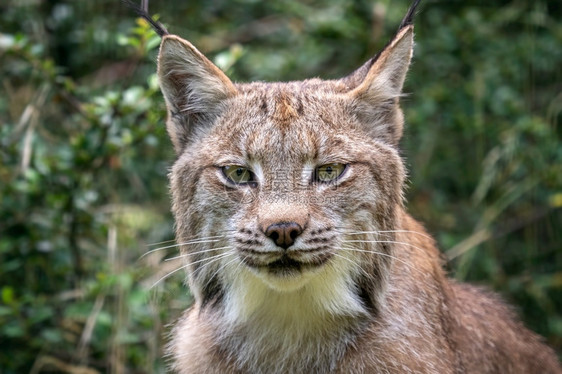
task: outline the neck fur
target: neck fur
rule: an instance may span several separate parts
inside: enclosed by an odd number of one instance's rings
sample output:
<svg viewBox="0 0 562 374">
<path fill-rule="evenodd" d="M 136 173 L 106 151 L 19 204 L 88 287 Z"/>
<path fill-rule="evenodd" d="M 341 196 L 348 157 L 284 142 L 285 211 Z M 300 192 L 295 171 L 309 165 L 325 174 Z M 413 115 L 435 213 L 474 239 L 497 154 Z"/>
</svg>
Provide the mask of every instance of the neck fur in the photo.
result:
<svg viewBox="0 0 562 374">
<path fill-rule="evenodd" d="M 274 289 L 252 272 L 240 270 L 224 283 L 228 285 L 226 289 L 224 301 L 216 331 L 221 348 L 239 368 L 254 373 L 274 373 L 322 371 L 328 372 L 342 356 L 347 346 L 351 343 L 360 324 L 368 318 L 369 313 L 359 295 L 355 280 L 358 270 L 353 262 L 341 260 L 327 266 L 308 280 L 302 287 L 292 290 L 282 290 Z"/>
</svg>

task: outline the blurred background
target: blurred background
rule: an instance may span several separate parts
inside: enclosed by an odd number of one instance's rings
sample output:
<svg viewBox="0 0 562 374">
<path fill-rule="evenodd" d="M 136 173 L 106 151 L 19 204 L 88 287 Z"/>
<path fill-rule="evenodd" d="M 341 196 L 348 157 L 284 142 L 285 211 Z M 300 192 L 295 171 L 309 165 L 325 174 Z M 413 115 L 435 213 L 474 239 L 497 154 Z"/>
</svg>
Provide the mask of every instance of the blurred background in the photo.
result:
<svg viewBox="0 0 562 374">
<path fill-rule="evenodd" d="M 180 265 L 165 260 L 174 256 L 173 234 L 166 175 L 175 155 L 164 129 L 165 108 L 155 75 L 158 37 L 117 0 L 2 0 L 0 10 L 0 373 L 152 373 L 165 371 L 164 347 L 169 324 L 192 302 L 180 271 L 162 279 Z M 410 174 L 407 192 L 409 210 L 437 238 L 452 277 L 492 287 L 512 303 L 526 324 L 543 336 L 558 352 L 562 352 L 562 3 L 558 0 L 424 1 L 416 19 L 417 52 L 404 90 L 409 94 L 403 101 L 407 122 L 402 148 Z M 409 6 L 409 1 L 333 0 L 298 0 L 268 1 L 246 0 L 178 1 L 151 1 L 150 9 L 172 32 L 190 40 L 236 81 L 301 79 L 309 77 L 335 78 L 348 74 L 386 44 Z"/>
</svg>

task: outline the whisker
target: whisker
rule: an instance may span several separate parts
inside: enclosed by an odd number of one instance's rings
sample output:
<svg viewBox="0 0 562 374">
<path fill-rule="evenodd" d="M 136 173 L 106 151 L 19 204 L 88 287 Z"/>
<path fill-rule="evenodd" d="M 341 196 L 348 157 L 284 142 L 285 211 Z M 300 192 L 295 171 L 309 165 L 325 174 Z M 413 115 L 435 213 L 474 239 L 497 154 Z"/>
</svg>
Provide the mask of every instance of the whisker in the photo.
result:
<svg viewBox="0 0 562 374">
<path fill-rule="evenodd" d="M 169 239 L 171 240 L 161 241 L 159 242 L 146 244 L 147 248 L 148 247 L 164 244 L 168 243 L 173 242 L 176 240 L 174 239 Z"/>
<path fill-rule="evenodd" d="M 329 251 L 332 255 L 342 258 L 353 264 L 355 266 L 360 269 L 363 274 L 368 277 L 371 275 L 365 271 L 358 262 L 344 256 L 333 251 Z M 343 248 L 337 248 L 340 249 L 345 249 Z"/>
<path fill-rule="evenodd" d="M 170 245 L 153 249 L 145 253 L 138 258 L 141 259 L 146 256 L 150 254 L 160 250 L 172 248 L 184 245 L 213 243 L 221 241 L 221 239 L 219 239 L 225 237 L 223 236 L 217 236 L 217 239 L 198 239 L 181 243 L 173 244 L 175 245 Z"/>
<path fill-rule="evenodd" d="M 424 274 L 424 273 L 410 264 L 403 260 L 395 256 L 377 251 L 371 250 L 364 250 L 352 247 L 339 247 L 340 249 L 345 250 L 349 250 L 359 252 L 367 253 L 371 253 L 377 255 L 388 257 L 401 263 L 405 265 L 411 269 L 416 271 L 420 273 L 420 274 Z"/>
<path fill-rule="evenodd" d="M 382 230 L 377 232 L 384 233 L 411 233 L 419 235 L 432 240 L 434 239 L 429 235 L 422 232 L 415 231 L 411 230 Z"/>
<path fill-rule="evenodd" d="M 220 238 L 224 236 L 225 235 L 216 235 L 212 236 L 202 237 L 198 235 L 195 235 L 188 238 L 187 237 L 188 241 L 195 240 L 209 239 Z M 175 241 L 177 239 L 171 239 L 169 240 L 148 244 L 145 246 L 149 247 L 153 246 L 167 243 Z M 232 232 L 237 230 L 223 230 L 223 232 Z"/>
<path fill-rule="evenodd" d="M 206 263 L 196 270 L 199 273 L 208 266 L 212 263 L 213 263 L 224 258 L 229 256 L 230 255 L 235 254 L 235 251 L 231 249 L 231 250 L 225 252 L 220 255 L 218 255 L 211 257 L 212 259 L 213 260 Z M 200 261 L 196 261 L 195 263 L 199 262 Z"/>
<path fill-rule="evenodd" d="M 168 278 L 177 272 L 183 269 L 185 269 L 191 265 L 205 261 L 209 261 L 209 263 L 219 260 L 221 258 L 225 257 L 230 254 L 230 252 L 226 252 L 221 254 L 200 260 L 183 265 L 176 269 L 170 272 L 159 279 L 149 288 L 150 290 L 154 288 L 157 284 L 164 280 Z M 208 265 L 207 263 L 205 266 Z"/>
<path fill-rule="evenodd" d="M 230 253 L 230 251 L 228 251 L 210 257 L 188 263 L 191 265 L 207 261 L 212 260 L 218 259 L 224 257 Z"/>
<path fill-rule="evenodd" d="M 374 234 L 385 233 L 410 233 L 419 235 L 429 239 L 433 239 L 432 237 L 424 233 L 416 231 L 408 230 L 384 230 L 362 231 L 351 231 L 337 230 L 341 233 L 348 235 Z"/>
<path fill-rule="evenodd" d="M 410 243 L 398 241 L 384 240 L 344 240 L 341 242 L 346 243 L 384 243 L 397 244 L 401 244 L 417 249 L 421 251 L 424 251 L 424 249 L 414 245 Z"/>
<path fill-rule="evenodd" d="M 165 259 L 164 261 L 170 261 L 181 258 L 187 257 L 191 255 L 196 255 L 198 254 L 205 253 L 213 251 L 226 249 L 230 248 L 230 246 L 226 246 L 224 247 L 220 247 L 207 249 L 199 251 L 186 253 Z"/>
<path fill-rule="evenodd" d="M 230 264 L 238 259 L 236 256 L 234 258 L 221 266 L 211 275 L 205 284 L 203 288 L 203 289 L 206 288 L 209 283 L 218 273 L 224 269 Z M 235 251 L 229 251 L 229 253 L 236 255 Z"/>
<path fill-rule="evenodd" d="M 238 271 L 243 264 L 243 261 L 239 261 L 239 262 L 234 270 L 235 273 Z"/>
<path fill-rule="evenodd" d="M 188 267 L 191 264 L 187 264 L 182 266 L 170 272 L 159 279 L 148 289 L 151 290 L 162 281 L 168 278 L 177 272 Z"/>
</svg>

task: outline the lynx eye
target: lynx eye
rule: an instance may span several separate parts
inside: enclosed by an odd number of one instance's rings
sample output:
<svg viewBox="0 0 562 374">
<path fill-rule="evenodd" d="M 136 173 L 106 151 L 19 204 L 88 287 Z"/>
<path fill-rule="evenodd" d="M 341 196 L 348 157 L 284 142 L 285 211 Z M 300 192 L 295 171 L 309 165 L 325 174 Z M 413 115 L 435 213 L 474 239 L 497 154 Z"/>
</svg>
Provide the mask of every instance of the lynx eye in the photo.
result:
<svg viewBox="0 0 562 374">
<path fill-rule="evenodd" d="M 227 179 L 231 182 L 235 184 L 249 184 L 255 181 L 254 174 L 248 169 L 242 166 L 236 165 L 229 165 L 221 168 L 223 173 Z"/>
<path fill-rule="evenodd" d="M 314 176 L 314 180 L 318 182 L 325 183 L 332 182 L 336 180 L 342 175 L 346 168 L 346 165 L 337 163 L 331 163 L 333 164 L 328 164 L 320 166 L 315 169 Z"/>
</svg>

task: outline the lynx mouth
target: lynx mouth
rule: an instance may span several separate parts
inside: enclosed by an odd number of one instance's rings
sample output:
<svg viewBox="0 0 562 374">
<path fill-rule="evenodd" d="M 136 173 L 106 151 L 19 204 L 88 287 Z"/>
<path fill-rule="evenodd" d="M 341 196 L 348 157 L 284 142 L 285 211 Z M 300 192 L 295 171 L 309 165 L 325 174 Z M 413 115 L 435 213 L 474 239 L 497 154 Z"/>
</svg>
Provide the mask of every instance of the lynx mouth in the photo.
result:
<svg viewBox="0 0 562 374">
<path fill-rule="evenodd" d="M 242 260 L 250 267 L 265 271 L 270 274 L 278 276 L 292 276 L 320 267 L 326 263 L 332 256 L 329 252 L 323 255 L 317 255 L 312 259 L 308 261 L 300 261 L 291 257 L 285 253 L 279 258 L 273 261 L 266 263 L 260 263 L 247 257 Z"/>
<path fill-rule="evenodd" d="M 270 273 L 277 275 L 289 275 L 302 272 L 304 264 L 291 258 L 284 254 L 280 259 L 272 262 L 262 267 Z"/>
</svg>

